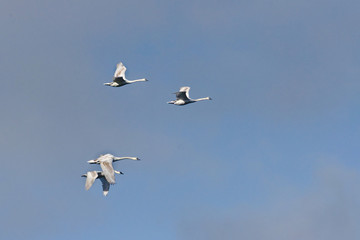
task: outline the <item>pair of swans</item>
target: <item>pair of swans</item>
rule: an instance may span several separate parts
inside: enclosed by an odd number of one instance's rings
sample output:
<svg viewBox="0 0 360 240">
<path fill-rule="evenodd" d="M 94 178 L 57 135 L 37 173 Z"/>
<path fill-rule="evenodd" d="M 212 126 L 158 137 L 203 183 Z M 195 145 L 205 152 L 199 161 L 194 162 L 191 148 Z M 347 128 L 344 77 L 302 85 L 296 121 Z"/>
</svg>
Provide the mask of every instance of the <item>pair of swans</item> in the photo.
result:
<svg viewBox="0 0 360 240">
<path fill-rule="evenodd" d="M 115 73 L 114 72 L 113 82 L 105 83 L 103 84 L 105 85 L 113 87 L 119 87 L 136 82 L 140 82 L 149 81 L 145 78 L 134 80 L 130 80 L 126 79 L 125 74 L 127 68 L 124 66 L 122 62 L 121 62 L 117 64 L 117 67 Z M 202 98 L 196 99 L 192 99 L 189 97 L 189 93 L 190 87 L 184 86 L 186 87 L 181 87 L 179 91 L 175 93 L 176 95 L 176 100 L 168 102 L 169 104 L 180 105 L 185 105 L 187 104 L 205 100 L 211 100 L 211 98 L 209 97 Z"/>
<path fill-rule="evenodd" d="M 95 179 L 99 178 L 102 183 L 104 196 L 106 196 L 108 193 L 110 186 L 110 184 L 115 184 L 115 173 L 120 174 L 124 174 L 121 172 L 117 171 L 113 169 L 112 163 L 118 161 L 127 159 L 132 160 L 140 160 L 139 158 L 135 157 L 116 157 L 111 154 L 105 154 L 94 160 L 89 160 L 88 163 L 93 164 L 99 164 L 102 170 L 102 171 L 90 171 L 85 174 L 82 175 L 82 177 L 86 177 L 85 189 L 88 190 L 93 184 L 95 180 Z"/>
</svg>

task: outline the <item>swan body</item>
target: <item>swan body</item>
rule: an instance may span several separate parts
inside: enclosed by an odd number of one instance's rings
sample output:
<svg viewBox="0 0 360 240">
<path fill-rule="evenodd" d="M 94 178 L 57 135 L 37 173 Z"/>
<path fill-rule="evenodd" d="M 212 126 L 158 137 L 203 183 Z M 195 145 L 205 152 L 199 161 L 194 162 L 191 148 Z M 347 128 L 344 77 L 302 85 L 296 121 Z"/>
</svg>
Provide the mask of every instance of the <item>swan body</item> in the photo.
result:
<svg viewBox="0 0 360 240">
<path fill-rule="evenodd" d="M 206 100 L 213 100 L 209 97 L 195 99 L 191 99 L 189 96 L 189 93 L 190 87 L 184 86 L 186 87 L 181 87 L 179 91 L 175 93 L 176 95 L 176 100 L 171 101 L 167 102 L 168 104 L 181 105 L 185 105 L 187 104 L 196 102 Z"/>
<path fill-rule="evenodd" d="M 95 160 L 89 160 L 88 163 L 93 164 L 100 164 L 101 170 L 102 168 L 102 173 L 107 181 L 111 184 L 115 184 L 115 172 L 113 168 L 112 163 L 118 161 L 127 159 L 134 160 L 140 160 L 139 158 L 133 157 L 116 157 L 111 154 L 110 154 L 101 155 L 101 156 Z"/>
<path fill-rule="evenodd" d="M 87 190 L 89 190 L 93 184 L 96 179 L 100 179 L 101 183 L 102 181 L 103 195 L 105 196 L 108 194 L 110 186 L 110 184 L 106 179 L 104 174 L 100 171 L 90 171 L 85 174 L 81 175 L 81 177 L 86 177 L 85 188 Z M 114 170 L 115 173 L 119 174 L 123 174 L 124 173 Z"/>
<path fill-rule="evenodd" d="M 126 68 L 121 61 L 120 63 L 117 64 L 117 67 L 115 73 L 114 72 L 113 82 L 107 83 L 105 83 L 103 84 L 108 86 L 115 87 L 119 87 L 132 83 L 136 82 L 140 82 L 149 81 L 145 78 L 134 80 L 127 80 L 125 76 Z"/>
</svg>

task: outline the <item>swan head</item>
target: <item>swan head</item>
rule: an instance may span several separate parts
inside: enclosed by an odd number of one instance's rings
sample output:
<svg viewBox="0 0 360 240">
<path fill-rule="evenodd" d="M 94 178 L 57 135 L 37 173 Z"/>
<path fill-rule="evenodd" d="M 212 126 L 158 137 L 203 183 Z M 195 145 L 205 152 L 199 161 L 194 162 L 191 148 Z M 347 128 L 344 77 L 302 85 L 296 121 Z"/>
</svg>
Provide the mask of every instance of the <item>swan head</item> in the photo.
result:
<svg viewBox="0 0 360 240">
<path fill-rule="evenodd" d="M 210 97 L 206 97 L 209 99 L 207 100 L 212 100 L 212 98 Z"/>
<path fill-rule="evenodd" d="M 95 164 L 99 163 L 95 160 L 91 160 L 87 161 L 89 164 Z"/>
</svg>

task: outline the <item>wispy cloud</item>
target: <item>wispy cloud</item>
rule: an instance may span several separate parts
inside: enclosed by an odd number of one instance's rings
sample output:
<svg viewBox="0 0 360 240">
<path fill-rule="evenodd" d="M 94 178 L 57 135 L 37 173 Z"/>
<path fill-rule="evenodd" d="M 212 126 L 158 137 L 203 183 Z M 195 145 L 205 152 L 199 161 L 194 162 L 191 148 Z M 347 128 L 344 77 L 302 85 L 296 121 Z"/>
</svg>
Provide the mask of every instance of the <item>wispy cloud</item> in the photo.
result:
<svg viewBox="0 0 360 240">
<path fill-rule="evenodd" d="M 203 215 L 190 214 L 189 218 L 185 216 L 180 228 L 179 233 L 182 239 L 261 239 L 307 239 L 311 240 L 322 239 L 357 239 L 360 235 L 360 231 L 356 224 L 360 219 L 359 215 L 360 203 L 360 191 L 356 188 L 360 182 L 360 175 L 355 171 L 340 164 L 327 164 L 318 169 L 313 185 L 302 194 L 298 193 L 292 196 L 293 191 L 277 192 L 280 194 L 273 203 L 268 203 L 258 207 L 240 204 L 229 209 L 219 208 L 203 209 Z"/>
</svg>

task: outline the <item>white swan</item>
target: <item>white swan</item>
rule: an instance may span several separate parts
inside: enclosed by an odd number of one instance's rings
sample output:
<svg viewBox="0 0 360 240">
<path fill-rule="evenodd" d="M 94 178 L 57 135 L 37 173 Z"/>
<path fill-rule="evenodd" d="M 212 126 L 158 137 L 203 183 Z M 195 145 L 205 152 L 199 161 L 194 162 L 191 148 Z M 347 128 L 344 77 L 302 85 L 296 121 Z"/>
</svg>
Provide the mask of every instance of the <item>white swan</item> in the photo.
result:
<svg viewBox="0 0 360 240">
<path fill-rule="evenodd" d="M 125 76 L 126 68 L 123 64 L 122 62 L 121 62 L 117 64 L 117 67 L 115 73 L 114 72 L 113 82 L 107 83 L 105 83 L 103 84 L 108 86 L 115 87 L 120 87 L 125 85 L 128 84 L 136 82 L 141 82 L 148 81 L 146 78 L 134 80 L 127 80 Z"/>
<path fill-rule="evenodd" d="M 174 100 L 166 103 L 169 103 L 167 104 L 181 105 L 185 105 L 187 104 L 196 102 L 204 100 L 213 100 L 209 97 L 202 98 L 196 99 L 192 99 L 189 97 L 189 93 L 190 87 L 188 87 L 184 86 L 186 87 L 181 87 L 179 91 L 175 93 L 176 95 L 176 100 Z"/>
<path fill-rule="evenodd" d="M 139 158 L 133 157 L 116 157 L 111 154 L 110 154 L 101 155 L 101 156 L 95 160 L 89 160 L 88 163 L 93 164 L 100 164 L 100 166 L 103 172 L 102 172 L 107 181 L 111 184 L 113 184 L 115 183 L 115 179 L 114 170 L 112 164 L 112 162 L 116 162 L 116 161 L 128 159 L 133 160 L 140 160 Z"/>
<path fill-rule="evenodd" d="M 88 190 L 90 189 L 94 182 L 97 178 L 102 182 L 103 194 L 105 196 L 108 194 L 110 186 L 109 182 L 106 180 L 104 175 L 103 172 L 99 171 L 90 171 L 85 174 L 81 175 L 81 177 L 86 177 L 85 189 Z M 119 174 L 123 174 L 124 173 L 114 170 L 115 173 Z"/>
</svg>

